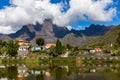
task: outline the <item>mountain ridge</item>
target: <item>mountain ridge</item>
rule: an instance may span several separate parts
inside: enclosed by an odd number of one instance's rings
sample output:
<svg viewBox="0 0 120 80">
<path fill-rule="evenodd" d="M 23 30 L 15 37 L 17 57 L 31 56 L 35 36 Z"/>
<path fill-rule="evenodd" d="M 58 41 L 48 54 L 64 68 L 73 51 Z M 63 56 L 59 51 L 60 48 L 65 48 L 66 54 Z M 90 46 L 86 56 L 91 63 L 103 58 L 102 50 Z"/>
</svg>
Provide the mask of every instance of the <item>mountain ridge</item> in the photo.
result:
<svg viewBox="0 0 120 80">
<path fill-rule="evenodd" d="M 68 35 L 70 35 L 71 35 L 71 36 L 70 40 L 72 41 L 75 38 L 78 39 L 76 43 L 80 43 L 79 45 L 82 43 L 78 41 L 80 40 L 79 39 L 87 37 L 96 37 L 105 35 L 105 34 L 115 28 L 113 27 L 115 26 L 109 26 L 107 27 L 103 25 L 102 26 L 100 25 L 91 24 L 89 28 L 88 26 L 85 30 L 73 30 L 75 29 L 69 30 L 65 27 L 61 27 L 56 25 L 52 23 L 52 21 L 48 19 L 49 20 L 45 20 L 42 25 L 41 23 L 40 25 L 37 21 L 35 25 L 33 24 L 24 25 L 22 28 L 15 33 L 10 34 L 2 36 L 1 39 L 16 39 L 20 38 L 25 39 L 33 43 L 35 43 L 35 39 L 39 37 L 41 37 L 45 38 L 47 44 L 48 43 L 54 43 L 56 39 L 60 39 L 63 43 L 65 38 L 66 40 L 66 35 L 67 37 L 68 38 L 67 34 Z M 70 34 L 74 34 L 72 35 Z M 72 38 L 73 36 L 74 38 Z"/>
</svg>

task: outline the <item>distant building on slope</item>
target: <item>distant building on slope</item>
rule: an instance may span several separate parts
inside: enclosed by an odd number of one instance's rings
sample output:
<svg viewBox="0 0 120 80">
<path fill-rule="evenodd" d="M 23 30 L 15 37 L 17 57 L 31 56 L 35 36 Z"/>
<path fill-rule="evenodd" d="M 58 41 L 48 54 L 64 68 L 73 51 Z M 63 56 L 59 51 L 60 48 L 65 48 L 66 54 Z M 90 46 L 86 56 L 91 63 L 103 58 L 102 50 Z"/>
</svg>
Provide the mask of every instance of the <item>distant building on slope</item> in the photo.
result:
<svg viewBox="0 0 120 80">
<path fill-rule="evenodd" d="M 23 57 L 23 56 L 27 56 L 28 52 L 29 54 L 30 43 L 27 41 L 23 39 L 19 39 L 17 40 L 18 42 L 18 46 L 19 44 L 18 51 L 18 56 Z"/>
<path fill-rule="evenodd" d="M 45 48 L 48 49 L 53 46 L 56 46 L 56 44 L 47 44 L 46 43 Z"/>
<path fill-rule="evenodd" d="M 19 39 L 18 41 L 18 45 L 21 46 L 27 46 L 31 44 L 27 41 L 23 39 Z"/>
<path fill-rule="evenodd" d="M 43 49 L 39 46 L 32 46 L 30 49 L 30 51 L 36 52 L 41 50 Z"/>
</svg>

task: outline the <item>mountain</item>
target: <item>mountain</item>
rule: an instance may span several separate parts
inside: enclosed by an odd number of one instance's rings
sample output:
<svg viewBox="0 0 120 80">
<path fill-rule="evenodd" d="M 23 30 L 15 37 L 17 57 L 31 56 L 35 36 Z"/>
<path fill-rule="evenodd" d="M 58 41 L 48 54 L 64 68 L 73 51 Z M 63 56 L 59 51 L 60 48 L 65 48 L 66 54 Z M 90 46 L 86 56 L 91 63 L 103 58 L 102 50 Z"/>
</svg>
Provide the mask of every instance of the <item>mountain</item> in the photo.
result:
<svg viewBox="0 0 120 80">
<path fill-rule="evenodd" d="M 100 37 L 105 35 L 105 34 L 109 32 L 115 28 L 116 27 L 112 25 L 110 26 L 106 26 L 102 25 L 104 26 L 99 25 L 91 24 L 89 28 L 88 26 L 85 30 L 81 30 L 75 31 L 77 30 L 70 30 L 72 31 L 63 38 L 62 39 L 63 44 L 64 43 L 71 44 L 77 46 L 75 45 L 79 46 L 82 46 L 90 43 L 91 42 L 92 42 Z"/>
<path fill-rule="evenodd" d="M 46 41 L 46 43 L 52 43 L 56 41 L 56 39 L 60 38 L 59 39 L 64 43 L 66 42 L 67 43 L 78 45 L 82 45 L 89 42 L 93 39 L 97 37 L 105 35 L 105 34 L 110 31 L 115 27 L 111 26 L 107 26 L 109 27 L 99 25 L 91 24 L 89 28 L 88 26 L 85 30 L 69 30 L 65 27 L 61 27 L 54 24 L 52 22 L 50 19 L 46 19 L 43 23 L 44 24 L 39 24 L 37 21 L 35 25 L 31 24 L 25 25 L 19 30 L 15 33 L 13 33 L 8 35 L 4 35 L 0 38 L 5 40 L 12 39 L 16 39 L 20 38 L 25 39 L 32 42 L 33 43 L 35 43 L 35 39 L 41 37 L 43 37 Z"/>
<path fill-rule="evenodd" d="M 120 33 L 120 25 L 117 26 L 112 30 L 105 34 L 105 35 L 98 38 L 94 40 L 88 45 L 86 45 L 90 47 L 91 46 L 97 46 L 106 47 L 110 47 L 111 44 L 115 44 L 117 38 L 119 33 Z"/>
<path fill-rule="evenodd" d="M 87 26 L 85 30 L 78 30 L 80 31 L 73 30 L 70 32 L 74 33 L 79 36 L 85 35 L 86 36 L 102 36 L 108 32 L 109 31 L 113 29 L 115 27 L 113 26 L 107 26 L 107 27 L 103 25 L 102 26 L 100 25 L 91 24 L 88 28 Z"/>
</svg>

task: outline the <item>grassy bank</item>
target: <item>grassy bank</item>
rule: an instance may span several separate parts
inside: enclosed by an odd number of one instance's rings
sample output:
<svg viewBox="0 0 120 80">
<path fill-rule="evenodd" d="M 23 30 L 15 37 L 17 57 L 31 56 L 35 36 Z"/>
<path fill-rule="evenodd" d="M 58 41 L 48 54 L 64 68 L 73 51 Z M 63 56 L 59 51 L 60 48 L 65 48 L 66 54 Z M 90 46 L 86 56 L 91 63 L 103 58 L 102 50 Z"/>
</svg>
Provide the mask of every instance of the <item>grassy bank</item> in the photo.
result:
<svg viewBox="0 0 120 80">
<path fill-rule="evenodd" d="M 39 64 L 39 65 L 44 64 L 48 64 L 63 65 L 74 65 L 89 64 L 100 64 L 109 63 L 107 64 L 112 63 L 120 63 L 120 62 L 119 58 L 118 60 L 114 60 L 113 58 L 113 60 L 109 60 L 108 58 L 108 60 L 104 60 L 90 59 L 84 59 L 84 60 L 80 58 L 74 58 L 76 57 L 72 58 L 67 57 L 69 58 L 63 58 L 57 57 L 59 58 L 49 58 L 45 59 L 35 58 L 31 58 L 19 59 L 11 58 L 5 59 L 7 58 L 3 59 L 0 59 L 0 64 L 26 64 L 30 65 L 28 64 L 32 65 Z"/>
<path fill-rule="evenodd" d="M 14 59 L 10 58 L 6 59 L 7 58 L 3 59 L 0 59 L 0 63 L 3 64 L 20 64 L 27 63 L 30 64 L 28 63 L 38 64 L 39 63 L 39 59 L 33 58 L 20 59 Z"/>
<path fill-rule="evenodd" d="M 9 59 L 4 58 L 6 59 L 0 59 L 0 64 L 54 64 L 59 65 L 57 64 L 63 65 L 67 65 L 75 63 L 76 60 L 73 58 L 52 58 L 44 59 L 36 58 L 32 58 L 18 59 L 7 58 Z"/>
</svg>

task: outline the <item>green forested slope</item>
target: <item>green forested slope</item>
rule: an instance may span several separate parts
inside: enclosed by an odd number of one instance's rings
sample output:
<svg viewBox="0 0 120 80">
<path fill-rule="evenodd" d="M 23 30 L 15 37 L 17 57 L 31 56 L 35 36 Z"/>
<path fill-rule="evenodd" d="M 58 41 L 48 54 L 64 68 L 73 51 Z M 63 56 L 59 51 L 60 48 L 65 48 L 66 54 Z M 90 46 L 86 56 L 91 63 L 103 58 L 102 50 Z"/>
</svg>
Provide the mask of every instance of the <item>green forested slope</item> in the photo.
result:
<svg viewBox="0 0 120 80">
<path fill-rule="evenodd" d="M 114 46 L 115 43 L 119 33 L 120 33 L 120 25 L 117 26 L 111 31 L 107 33 L 103 36 L 92 41 L 90 44 L 86 45 L 86 47 L 109 47 L 112 43 Z"/>
</svg>

